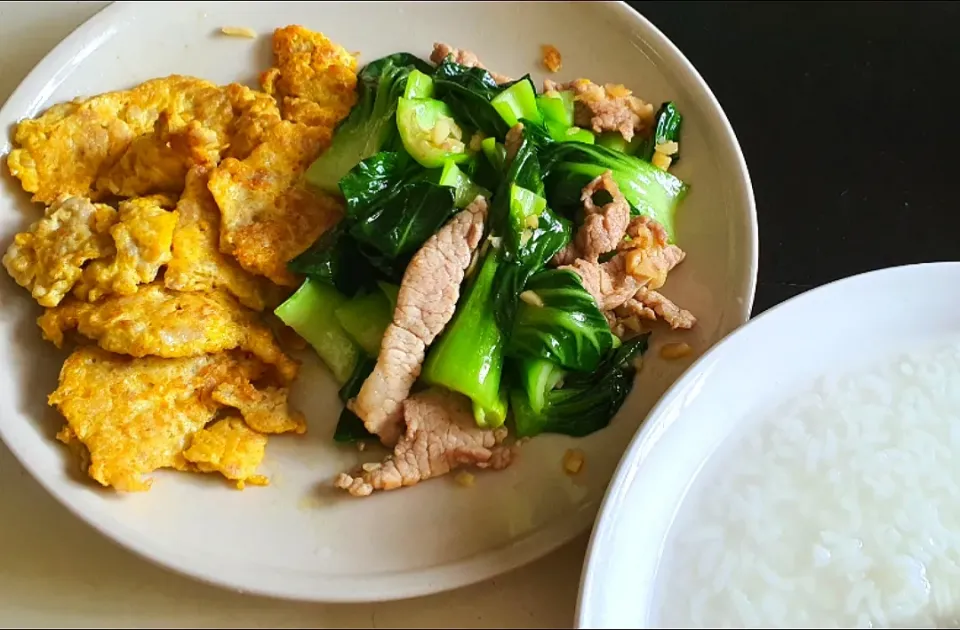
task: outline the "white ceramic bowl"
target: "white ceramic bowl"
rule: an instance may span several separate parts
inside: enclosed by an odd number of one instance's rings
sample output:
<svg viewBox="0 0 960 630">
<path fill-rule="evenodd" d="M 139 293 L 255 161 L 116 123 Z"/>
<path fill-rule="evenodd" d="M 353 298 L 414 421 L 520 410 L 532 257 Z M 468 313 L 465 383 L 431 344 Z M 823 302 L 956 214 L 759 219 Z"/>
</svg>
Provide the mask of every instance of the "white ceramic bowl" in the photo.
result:
<svg viewBox="0 0 960 630">
<path fill-rule="evenodd" d="M 305 438 L 271 438 L 264 467 L 273 485 L 236 492 L 210 478 L 176 473 L 157 473 L 151 492 L 125 497 L 98 489 L 74 475 L 76 463 L 53 437 L 62 422 L 44 399 L 54 389 L 64 355 L 42 340 L 34 322 L 39 308 L 3 273 L 0 288 L 4 306 L 0 329 L 0 352 L 5 370 L 0 386 L 0 435 L 20 461 L 55 497 L 98 530 L 146 558 L 199 579 L 236 589 L 283 597 L 331 601 L 382 600 L 435 592 L 485 579 L 540 557 L 590 527 L 616 462 L 641 419 L 685 364 L 649 361 L 623 411 L 610 428 L 581 441 L 550 435 L 525 445 L 521 462 L 503 473 L 481 475 L 470 491 L 443 480 L 362 500 L 319 493 L 335 473 L 358 463 L 357 449 L 335 447 L 330 438 L 340 408 L 334 383 L 309 352 L 294 399 L 308 415 L 309 431 Z M 0 111 L 5 128 L 60 101 L 131 86 L 146 79 L 174 73 L 191 74 L 220 82 L 241 81 L 253 85 L 257 74 L 271 64 L 270 32 L 281 25 L 300 24 L 322 31 L 367 61 L 402 49 L 426 56 L 435 40 L 473 49 L 490 67 L 517 77 L 531 71 L 539 83 L 541 44 L 557 44 L 564 58 L 560 80 L 586 76 L 601 82 L 624 82 L 648 101 L 676 100 L 685 117 L 681 161 L 676 172 L 693 187 L 679 217 L 679 240 L 690 255 L 664 291 L 701 317 L 699 327 L 688 337 L 700 352 L 743 323 L 750 313 L 756 277 L 757 237 L 754 203 L 748 173 L 735 138 L 718 103 L 692 67 L 665 37 L 623 3 L 329 3 L 225 2 L 135 3 L 113 4 L 74 32 L 38 65 Z M 3 167 L 0 226 L 3 244 L 40 214 Z M 575 480 L 561 473 L 561 455 L 574 445 L 587 453 L 586 470 Z M 221 26 L 249 26 L 261 34 L 256 40 L 222 36 Z M 11 148 L 4 138 L 0 154 Z"/>
<path fill-rule="evenodd" d="M 693 478 L 716 447 L 756 410 L 769 409 L 809 385 L 825 370 L 835 374 L 862 368 L 879 359 L 905 352 L 940 338 L 955 338 L 960 329 L 960 263 L 950 262 L 897 267 L 848 278 L 802 294 L 762 314 L 717 345 L 692 365 L 655 407 L 627 449 L 608 490 L 590 544 L 584 568 L 577 616 L 579 628 L 625 628 L 648 627 L 655 622 L 652 598 L 655 576 L 668 531 Z M 897 288 L 897 304 L 909 304 L 909 308 L 891 308 L 890 289 Z"/>
</svg>

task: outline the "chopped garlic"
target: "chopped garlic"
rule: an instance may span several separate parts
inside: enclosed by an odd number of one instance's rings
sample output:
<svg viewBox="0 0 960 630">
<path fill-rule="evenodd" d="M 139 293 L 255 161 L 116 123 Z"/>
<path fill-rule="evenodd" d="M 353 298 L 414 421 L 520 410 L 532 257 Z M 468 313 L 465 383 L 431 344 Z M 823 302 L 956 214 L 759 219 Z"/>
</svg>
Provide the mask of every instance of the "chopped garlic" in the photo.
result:
<svg viewBox="0 0 960 630">
<path fill-rule="evenodd" d="M 664 345 L 659 352 L 661 358 L 669 360 L 681 358 L 689 355 L 692 351 L 692 347 L 688 344 L 684 342 L 672 342 Z"/>
<path fill-rule="evenodd" d="M 679 151 L 679 146 L 677 142 L 673 141 L 669 141 L 664 143 L 656 145 L 655 150 L 668 156 L 676 155 Z"/>
<path fill-rule="evenodd" d="M 221 32 L 225 35 L 238 37 L 251 38 L 256 38 L 257 34 L 252 28 L 244 27 L 225 26 L 221 28 Z"/>
<path fill-rule="evenodd" d="M 668 170 L 672 162 L 672 158 L 671 157 L 660 152 L 655 151 L 652 157 L 651 162 L 654 166 L 664 171 Z"/>
<path fill-rule="evenodd" d="M 461 471 L 456 475 L 454 479 L 457 484 L 464 487 L 473 487 L 475 481 L 475 477 L 473 474 L 466 471 Z"/>
<path fill-rule="evenodd" d="M 576 475 L 581 471 L 585 461 L 585 455 L 580 449 L 568 449 L 564 455 L 563 462 L 564 471 L 569 475 Z"/>
<path fill-rule="evenodd" d="M 519 298 L 524 302 L 529 305 L 539 307 L 543 307 L 544 303 L 541 297 L 535 292 L 531 290 L 527 290 L 520 293 Z"/>
</svg>

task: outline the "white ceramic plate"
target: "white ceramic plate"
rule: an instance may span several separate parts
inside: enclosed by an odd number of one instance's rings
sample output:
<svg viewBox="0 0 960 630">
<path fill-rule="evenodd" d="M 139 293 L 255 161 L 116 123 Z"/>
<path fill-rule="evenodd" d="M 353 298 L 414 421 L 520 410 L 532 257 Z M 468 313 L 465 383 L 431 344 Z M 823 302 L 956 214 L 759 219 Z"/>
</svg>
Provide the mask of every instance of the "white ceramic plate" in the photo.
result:
<svg viewBox="0 0 960 630">
<path fill-rule="evenodd" d="M 580 442 L 557 436 L 540 438 L 524 447 L 521 461 L 506 472 L 481 476 L 470 490 L 444 480 L 361 500 L 320 492 L 336 472 L 356 465 L 361 455 L 353 448 L 336 448 L 330 439 L 339 411 L 335 384 L 309 353 L 294 397 L 308 416 L 310 430 L 305 438 L 271 438 L 265 465 L 273 485 L 237 493 L 213 478 L 175 473 L 157 473 L 152 491 L 131 497 L 105 492 L 75 477 L 75 463 L 53 438 L 61 421 L 44 399 L 54 389 L 63 355 L 42 341 L 35 323 L 38 307 L 3 272 L 0 347 L 5 369 L 0 385 L 0 434 L 17 457 L 55 497 L 101 532 L 151 560 L 194 577 L 234 589 L 290 598 L 330 601 L 364 601 L 406 597 L 448 589 L 491 577 L 544 555 L 590 526 L 615 464 L 640 420 L 685 365 L 650 360 L 620 417 L 608 429 Z M 587 76 L 599 81 L 625 82 L 648 101 L 676 100 L 685 117 L 682 161 L 676 173 L 693 186 L 679 219 L 679 239 L 690 255 L 664 291 L 702 318 L 689 339 L 701 351 L 747 320 L 756 278 L 757 244 L 755 211 L 749 179 L 737 142 L 716 100 L 688 62 L 659 32 L 625 5 L 598 3 L 411 3 L 141 2 L 113 4 L 67 38 L 29 75 L 0 112 L 4 128 L 69 98 L 128 87 L 146 79 L 174 73 L 191 74 L 221 82 L 239 81 L 254 85 L 258 73 L 270 66 L 271 30 L 291 23 L 321 30 L 350 50 L 361 50 L 361 63 L 401 49 L 426 56 L 435 40 L 473 49 L 491 67 L 518 77 L 530 70 L 538 82 L 544 77 L 538 66 L 541 44 L 556 43 L 565 57 L 561 80 Z M 4 167 L 0 229 L 4 244 L 39 215 Z M 561 473 L 561 455 L 573 445 L 587 452 L 587 468 L 575 480 Z M 256 40 L 222 36 L 218 30 L 225 25 L 251 27 L 261 34 Z M 4 138 L 0 154 L 11 148 Z"/>
<path fill-rule="evenodd" d="M 656 623 L 653 598 L 655 575 L 669 528 L 686 493 L 705 460 L 740 423 L 804 390 L 822 373 L 837 374 L 864 368 L 877 360 L 911 350 L 937 339 L 955 338 L 960 329 L 960 263 L 952 262 L 896 267 L 844 279 L 795 297 L 758 317 L 721 342 L 696 362 L 659 402 L 629 446 L 608 489 L 589 547 L 582 579 L 578 615 L 578 628 L 647 628 Z M 891 308 L 890 289 L 897 289 L 897 304 L 908 304 L 910 308 Z"/>
</svg>

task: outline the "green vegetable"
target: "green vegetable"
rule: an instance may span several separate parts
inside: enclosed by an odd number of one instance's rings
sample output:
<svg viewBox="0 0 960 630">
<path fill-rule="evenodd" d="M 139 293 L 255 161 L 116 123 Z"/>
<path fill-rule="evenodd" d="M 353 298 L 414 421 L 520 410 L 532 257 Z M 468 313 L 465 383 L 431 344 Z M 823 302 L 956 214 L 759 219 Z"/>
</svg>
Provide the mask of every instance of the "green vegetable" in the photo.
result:
<svg viewBox="0 0 960 630">
<path fill-rule="evenodd" d="M 466 127 L 481 131 L 485 136 L 503 138 L 509 128 L 491 102 L 502 90 L 504 86 L 499 86 L 487 71 L 479 68 L 468 68 L 454 62 L 452 57 L 448 57 L 434 70 L 433 77 L 435 89 L 435 97 L 447 103 L 453 112 L 454 118 Z"/>
<path fill-rule="evenodd" d="M 368 432 L 362 420 L 351 411 L 344 406 L 334 433 L 334 441 L 342 443 L 370 440 L 374 440 L 378 438 Z M 375 366 L 375 360 L 362 356 L 356 364 L 350 377 L 339 390 L 339 398 L 345 403 L 358 394 L 364 382 L 373 370 Z"/>
<path fill-rule="evenodd" d="M 341 326 L 336 317 L 335 311 L 346 302 L 347 298 L 330 286 L 308 278 L 295 293 L 275 309 L 275 313 L 285 324 L 293 329 L 312 346 L 330 370 L 337 381 L 342 384 L 349 379 L 360 353 L 358 346 L 354 343 Z"/>
<path fill-rule="evenodd" d="M 361 162 L 342 179 L 341 188 L 347 203 L 347 216 L 351 236 L 369 249 L 365 253 L 370 261 L 384 271 L 392 280 L 399 280 L 410 256 L 455 212 L 454 189 L 427 180 L 428 173 L 402 153 L 382 152 Z"/>
<path fill-rule="evenodd" d="M 521 359 L 518 364 L 520 381 L 526 394 L 530 410 L 535 414 L 540 414 L 546 405 L 547 395 L 560 384 L 565 374 L 562 368 L 547 360 L 541 359 Z"/>
<path fill-rule="evenodd" d="M 492 99 L 491 104 L 510 128 L 523 119 L 539 124 L 542 120 L 541 114 L 537 106 L 536 91 L 530 79 L 526 78 L 514 83 L 502 91 Z"/>
<path fill-rule="evenodd" d="M 287 266 L 292 272 L 302 274 L 316 281 L 332 286 L 345 296 L 352 296 L 375 280 L 381 274 L 362 253 L 358 244 L 349 234 L 349 223 L 342 221 L 331 229 L 325 232 L 312 246 L 289 262 Z"/>
<path fill-rule="evenodd" d="M 434 87 L 433 80 L 429 75 L 414 69 L 408 77 L 403 97 L 407 99 L 427 99 L 433 97 Z"/>
<path fill-rule="evenodd" d="M 363 68 L 357 78 L 357 91 L 358 99 L 347 118 L 337 127 L 331 145 L 306 171 L 306 181 L 311 185 L 330 194 L 338 194 L 340 179 L 360 161 L 370 157 L 393 144 L 396 136 L 395 114 L 398 100 L 404 92 L 409 74 L 416 69 L 426 73 L 430 72 L 430 66 L 416 56 L 406 53 L 398 53 L 374 61 Z"/>
<path fill-rule="evenodd" d="M 688 186 L 678 178 L 654 166 L 648 162 L 602 146 L 573 142 L 558 143 L 549 141 L 544 147 L 542 135 L 537 138 L 541 144 L 540 157 L 546 183 L 546 197 L 551 207 L 570 213 L 578 211 L 581 207 L 581 191 L 591 180 L 609 170 L 621 191 L 635 213 L 651 217 L 663 226 L 672 243 L 675 237 L 675 216 L 679 205 L 688 190 Z"/>
<path fill-rule="evenodd" d="M 585 436 L 606 427 L 622 405 L 632 388 L 636 369 L 633 361 L 647 349 L 648 334 L 628 340 L 613 352 L 595 372 L 584 374 L 567 374 L 562 388 L 547 391 L 551 381 L 556 385 L 556 376 L 549 366 L 544 366 L 541 362 L 527 361 L 520 364 L 521 382 L 533 384 L 511 390 L 510 401 L 517 437 L 530 437 L 543 433 L 557 433 L 577 437 Z M 538 391 L 546 391 L 543 402 L 539 401 L 536 385 L 542 383 L 543 387 Z M 534 390 L 534 396 L 529 395 L 528 390 Z"/>
<path fill-rule="evenodd" d="M 442 386 L 465 395 L 472 400 L 475 419 L 479 427 L 494 428 L 504 423 L 507 409 L 506 397 L 501 390 L 503 355 L 502 335 L 495 318 L 492 296 L 499 266 L 499 251 L 491 247 L 483 260 L 479 271 L 466 291 L 452 320 L 438 340 L 431 346 L 420 377 L 426 384 Z"/>
<path fill-rule="evenodd" d="M 455 192 L 455 204 L 456 208 L 460 209 L 464 208 L 476 199 L 478 195 L 490 198 L 490 192 L 472 181 L 464 172 L 459 169 L 454 161 L 450 160 L 445 164 L 439 180 L 440 186 L 447 186 L 453 188 Z"/>
<path fill-rule="evenodd" d="M 567 370 L 590 372 L 596 369 L 612 347 L 614 338 L 606 319 L 597 306 L 595 300 L 584 288 L 578 275 L 569 270 L 552 269 L 539 272 L 528 281 L 524 291 L 529 299 L 520 301 L 506 353 L 510 357 L 548 360 Z"/>
<path fill-rule="evenodd" d="M 428 98 L 420 99 L 401 98 L 398 103 L 396 115 L 399 132 L 404 148 L 418 163 L 427 168 L 437 168 L 443 166 L 444 162 L 450 160 L 457 162 L 467 159 L 466 147 L 462 139 L 462 131 L 453 118 L 450 108 L 442 101 Z"/>
<path fill-rule="evenodd" d="M 497 142 L 496 138 L 490 137 L 484 139 L 481 143 L 482 150 L 489 163 L 498 171 L 503 171 L 506 156 L 503 144 Z"/>
<path fill-rule="evenodd" d="M 556 142 L 581 142 L 587 144 L 595 144 L 595 136 L 591 131 L 583 129 L 579 127 L 570 127 L 554 121 L 546 121 L 545 126 L 552 139 Z"/>
<path fill-rule="evenodd" d="M 343 329 L 370 357 L 377 357 L 384 332 L 392 320 L 393 312 L 387 295 L 382 290 L 376 290 L 370 293 L 353 297 L 335 310 L 335 316 Z"/>
<path fill-rule="evenodd" d="M 603 132 L 596 139 L 596 144 L 616 151 L 630 155 L 634 155 L 643 145 L 646 141 L 640 136 L 636 136 L 628 143 L 619 132 Z"/>
<path fill-rule="evenodd" d="M 652 160 L 656 145 L 671 142 L 679 142 L 682 123 L 682 116 L 673 102 L 664 102 L 657 112 L 655 130 L 651 137 L 646 140 L 639 152 L 639 157 L 648 161 Z M 672 156 L 672 162 L 676 163 L 680 157 L 678 152 Z"/>
<path fill-rule="evenodd" d="M 522 141 L 492 201 L 489 215 L 492 232 L 503 240 L 503 262 L 500 266 L 494 295 L 496 317 L 503 331 L 511 331 L 519 294 L 530 277 L 542 268 L 561 249 L 570 241 L 571 225 L 568 221 L 557 216 L 548 205 L 539 211 L 536 228 L 526 224 L 526 217 L 541 205 L 538 201 L 532 206 L 526 205 L 534 199 L 524 193 L 531 193 L 537 197 L 543 197 L 544 186 L 540 176 L 540 167 L 535 143 L 532 136 L 537 125 L 524 125 Z"/>
<path fill-rule="evenodd" d="M 568 223 L 558 218 L 543 199 L 544 186 L 540 173 L 540 166 L 535 144 L 528 136 L 525 125 L 521 143 L 505 174 L 504 179 L 493 198 L 490 213 L 492 230 L 504 240 L 505 260 L 512 262 L 519 262 L 534 272 L 540 268 L 570 240 L 570 227 Z M 527 217 L 535 213 L 539 218 L 536 227 L 527 224 Z"/>
<path fill-rule="evenodd" d="M 547 94 L 541 95 L 536 98 L 536 102 L 544 121 L 553 121 L 562 125 L 566 128 L 574 127 L 574 95 L 572 91 L 563 91 L 552 94 Z"/>
<path fill-rule="evenodd" d="M 390 306 L 391 313 L 395 311 L 398 299 L 399 290 L 399 286 L 384 282 L 377 282 L 378 285 L 381 290 L 388 299 Z"/>
</svg>

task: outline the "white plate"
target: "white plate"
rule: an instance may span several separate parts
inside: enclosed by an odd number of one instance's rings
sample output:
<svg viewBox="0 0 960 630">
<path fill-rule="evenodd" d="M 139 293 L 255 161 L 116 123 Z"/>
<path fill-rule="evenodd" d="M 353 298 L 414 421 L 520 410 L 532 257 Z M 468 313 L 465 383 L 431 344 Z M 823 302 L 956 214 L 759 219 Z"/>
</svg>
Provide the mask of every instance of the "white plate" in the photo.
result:
<svg viewBox="0 0 960 630">
<path fill-rule="evenodd" d="M 709 351 L 685 373 L 655 407 L 627 449 L 608 490 L 590 543 L 583 573 L 578 611 L 578 628 L 616 628 L 649 627 L 655 621 L 652 596 L 656 572 L 666 536 L 686 492 L 706 459 L 735 428 L 758 410 L 769 409 L 808 386 L 825 370 L 832 375 L 863 368 L 882 358 L 911 350 L 937 339 L 955 337 L 960 330 L 960 262 L 946 262 L 890 268 L 845 279 L 802 294 L 762 314 Z M 891 288 L 897 291 L 896 303 L 909 308 L 891 307 Z"/>
<path fill-rule="evenodd" d="M 339 411 L 335 384 L 310 354 L 295 395 L 310 420 L 305 438 L 271 438 L 265 466 L 273 485 L 236 492 L 208 477 L 161 472 L 149 493 L 121 497 L 76 479 L 75 463 L 52 437 L 62 422 L 44 400 L 55 387 L 63 355 L 42 341 L 34 322 L 38 307 L 3 273 L 0 348 L 6 367 L 0 386 L 0 434 L 25 467 L 58 499 L 99 531 L 154 562 L 194 577 L 234 589 L 290 598 L 329 601 L 368 601 L 414 596 L 460 586 L 499 574 L 546 554 L 590 526 L 616 461 L 642 417 L 685 365 L 651 360 L 623 411 L 610 428 L 580 442 L 559 436 L 538 438 L 524 448 L 521 461 L 507 472 L 481 475 L 471 490 L 443 480 L 362 500 L 324 494 L 319 490 L 338 471 L 355 465 L 361 455 L 353 448 L 336 448 L 329 439 Z M 434 40 L 474 49 L 491 68 L 518 76 L 530 70 L 539 83 L 540 44 L 556 43 L 565 57 L 561 80 L 587 76 L 599 81 L 623 81 L 652 103 L 674 98 L 685 116 L 683 159 L 676 172 L 693 186 L 678 223 L 680 241 L 690 254 L 665 291 L 702 318 L 691 340 L 702 351 L 745 321 L 752 305 L 757 259 L 756 217 L 749 179 L 737 142 L 716 100 L 690 65 L 660 33 L 625 5 L 593 3 L 308 3 L 140 2 L 111 5 L 67 38 L 29 75 L 0 112 L 4 128 L 69 98 L 132 86 L 145 79 L 174 73 L 191 74 L 221 82 L 240 81 L 253 85 L 257 74 L 270 65 L 270 35 L 275 27 L 297 23 L 322 31 L 367 61 L 402 49 L 426 56 Z M 0 225 L 4 242 L 40 214 L 4 168 Z M 587 469 L 574 480 L 561 473 L 561 455 L 572 445 L 587 451 Z M 256 41 L 217 34 L 223 25 L 252 27 L 261 35 Z M 0 154 L 11 148 L 3 139 Z"/>
</svg>

